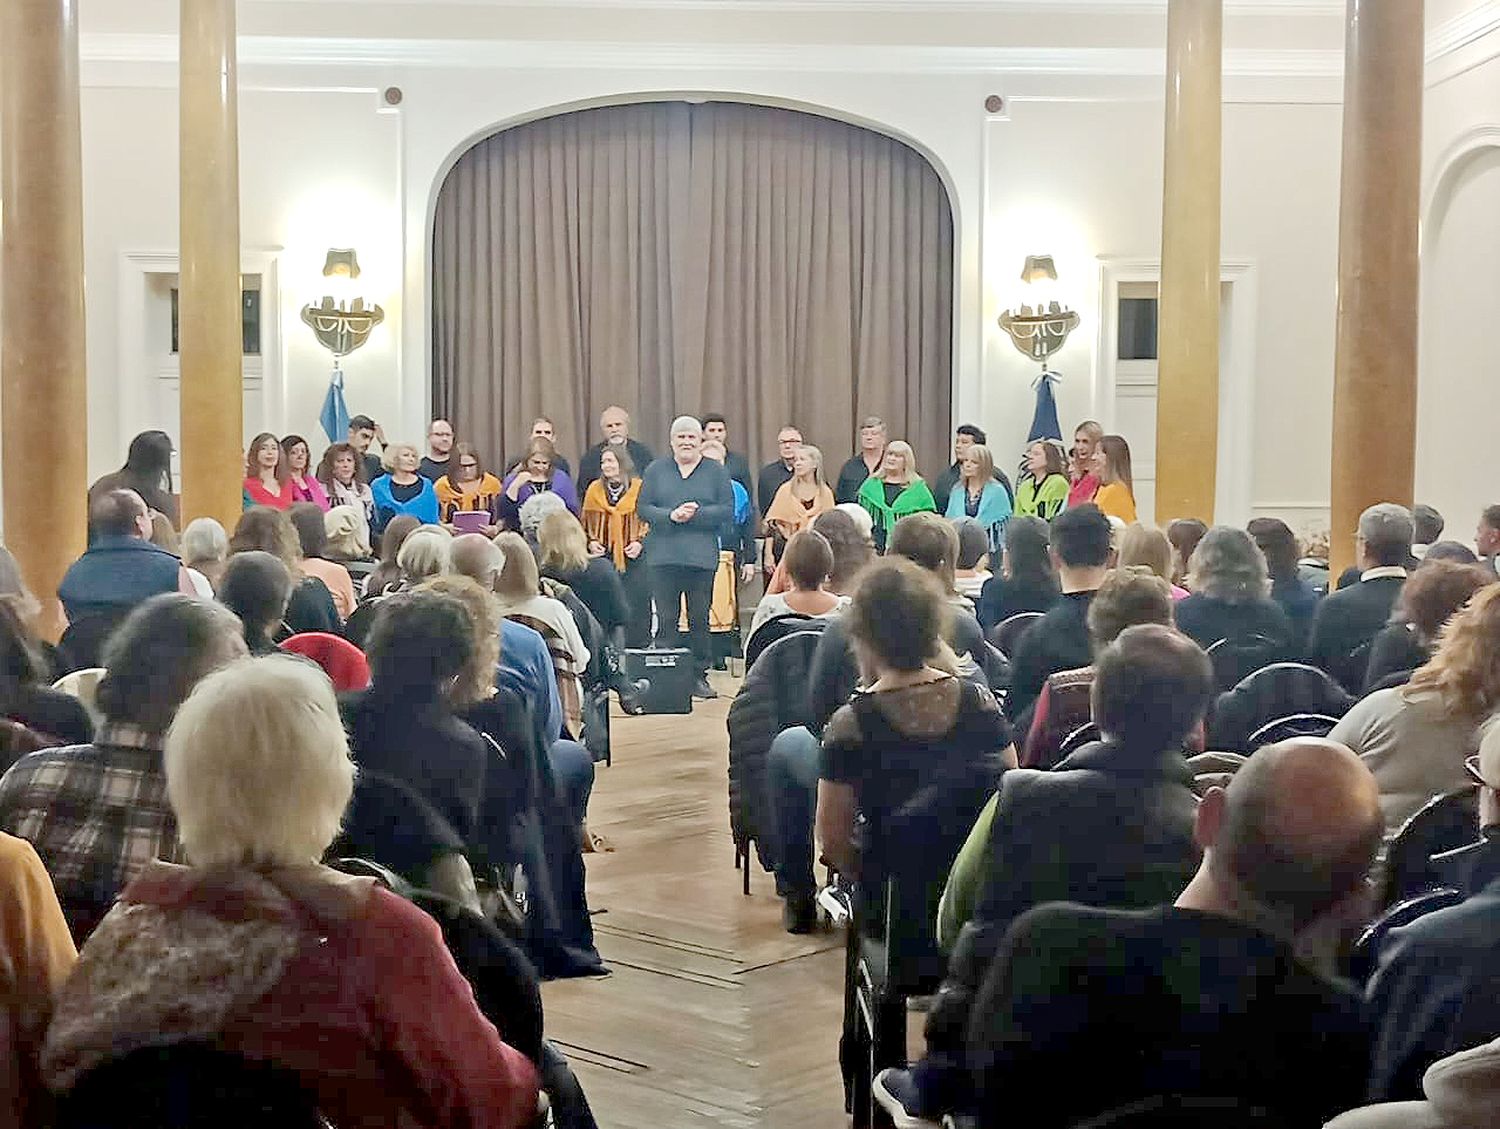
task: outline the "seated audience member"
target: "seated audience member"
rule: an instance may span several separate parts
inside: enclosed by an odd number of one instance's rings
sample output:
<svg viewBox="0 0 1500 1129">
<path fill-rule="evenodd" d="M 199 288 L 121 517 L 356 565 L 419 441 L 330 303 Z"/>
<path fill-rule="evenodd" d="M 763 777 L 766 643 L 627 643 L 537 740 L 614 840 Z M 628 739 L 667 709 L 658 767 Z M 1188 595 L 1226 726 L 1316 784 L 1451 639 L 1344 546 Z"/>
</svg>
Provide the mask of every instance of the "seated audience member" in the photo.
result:
<svg viewBox="0 0 1500 1129">
<path fill-rule="evenodd" d="M 959 547 L 955 565 L 955 590 L 974 605 L 981 595 L 984 585 L 992 576 L 989 566 L 991 551 L 988 539 L 982 526 L 972 518 L 962 517 L 952 521 L 959 540 Z M 997 556 L 1002 552 L 998 546 L 994 551 Z"/>
<path fill-rule="evenodd" d="M 1167 582 L 1174 601 L 1185 599 L 1189 594 L 1188 590 L 1178 585 L 1172 580 L 1173 564 L 1173 550 L 1166 534 L 1156 527 L 1136 523 L 1127 527 L 1118 537 L 1116 568 L 1144 568 Z"/>
<path fill-rule="evenodd" d="M 59 585 L 59 598 L 71 625 L 96 616 L 116 621 L 154 595 L 176 591 L 192 594 L 196 592 L 179 558 L 151 544 L 151 515 L 141 497 L 131 490 L 110 490 L 97 495 L 89 507 L 89 525 L 92 541 L 85 553 L 68 568 Z"/>
<path fill-rule="evenodd" d="M 21 759 L 0 780 L 0 828 L 30 841 L 47 866 L 75 939 L 86 937 L 125 885 L 152 859 L 176 857 L 178 822 L 167 802 L 161 756 L 163 736 L 182 702 L 204 676 L 246 654 L 239 621 L 226 608 L 182 594 L 165 594 L 146 601 L 123 622 L 110 639 L 104 655 L 106 673 L 96 692 L 103 721 L 91 745 L 37 751 Z"/>
<path fill-rule="evenodd" d="M 293 578 L 293 592 L 284 617 L 289 631 L 295 633 L 318 631 L 340 634 L 341 622 L 333 596 L 323 580 L 304 571 L 300 540 L 286 512 L 257 505 L 242 514 L 230 541 L 231 554 L 252 551 L 267 552 L 279 558 Z"/>
<path fill-rule="evenodd" d="M 549 515 L 537 526 L 540 574 L 569 586 L 582 601 L 607 634 L 626 627 L 629 616 L 620 576 L 612 563 L 601 556 L 590 556 L 586 534 L 578 519 L 564 509 Z"/>
<path fill-rule="evenodd" d="M 47 1083 L 64 1096 L 95 1070 L 138 1050 L 199 1042 L 288 1070 L 305 1086 L 320 1112 L 339 1125 L 465 1124 L 522 1127 L 536 1118 L 537 1071 L 478 1010 L 473 990 L 453 962 L 434 919 L 370 879 L 350 877 L 319 865 L 349 803 L 355 772 L 331 687 L 322 673 L 299 659 L 279 656 L 246 660 L 208 678 L 182 708 L 168 735 L 164 755 L 167 793 L 177 814 L 188 866 L 152 865 L 132 881 L 88 943 L 58 1000 L 42 1058 Z"/>
<path fill-rule="evenodd" d="M 834 552 L 828 540 L 813 528 L 795 534 L 788 540 L 781 562 L 785 567 L 791 589 L 780 593 L 763 596 L 757 605 L 749 633 L 752 638 L 757 630 L 771 619 L 788 615 L 828 618 L 838 614 L 848 606 L 849 597 L 830 592 L 826 586 L 834 568 Z"/>
<path fill-rule="evenodd" d="M 1441 541 L 1430 546 L 1423 560 L 1444 560 L 1464 564 L 1478 564 L 1482 563 L 1474 551 L 1467 546 L 1455 541 Z"/>
<path fill-rule="evenodd" d="M 1423 561 L 1404 585 L 1392 621 L 1377 634 L 1372 644 L 1364 688 L 1366 692 L 1406 683 L 1414 671 L 1428 662 L 1435 651 L 1441 632 L 1449 620 L 1478 590 L 1495 581 L 1495 575 L 1475 564 L 1467 565 L 1435 558 Z"/>
<path fill-rule="evenodd" d="M 503 617 L 500 623 L 501 649 L 498 674 L 498 684 L 513 691 L 532 708 L 541 734 L 540 748 L 544 750 L 562 734 L 564 718 L 551 656 L 545 641 L 535 629 Z M 475 580 L 485 591 L 494 592 L 504 565 L 503 553 L 488 539 L 479 534 L 465 534 L 453 539 L 451 562 L 454 574 Z"/>
<path fill-rule="evenodd" d="M 374 517 L 374 501 L 365 472 L 364 458 L 349 443 L 334 443 L 326 449 L 315 476 L 323 487 L 329 500 L 331 509 L 343 506 L 353 507 L 360 513 L 367 530 Z"/>
<path fill-rule="evenodd" d="M 0 833 L 0 920 L 6 924 L 0 939 L 0 961 L 4 962 L 6 992 L 0 1008 L 0 1028 L 7 1052 L 0 1070 L 0 1093 L 7 1099 L 3 1123 L 15 1129 L 29 1129 L 53 1124 L 49 1116 L 53 1106 L 40 1072 L 40 1057 L 55 998 L 77 961 L 76 950 L 50 879 L 34 848 L 24 840 Z"/>
<path fill-rule="evenodd" d="M 448 573 L 451 568 L 451 555 L 452 535 L 440 526 L 422 526 L 415 530 L 403 542 L 397 557 L 399 580 L 391 591 L 410 590 L 428 579 Z"/>
<path fill-rule="evenodd" d="M 553 598 L 541 594 L 539 570 L 534 555 L 521 537 L 514 533 L 503 533 L 493 540 L 505 560 L 495 583 L 495 591 L 505 617 L 518 619 L 522 622 L 532 621 L 543 626 L 562 642 L 572 674 L 582 678 L 589 661 L 590 653 L 582 638 L 575 621 L 564 604 Z"/>
<path fill-rule="evenodd" d="M 330 506 L 328 494 L 315 475 L 311 460 L 311 449 L 306 439 L 299 435 L 288 435 L 281 440 L 281 446 L 285 455 L 289 484 L 292 490 L 295 503 L 315 504 L 321 512 L 326 512 Z"/>
<path fill-rule="evenodd" d="M 1173 551 L 1173 561 L 1172 574 L 1169 579 L 1172 584 L 1181 587 L 1186 586 L 1192 554 L 1208 531 L 1207 523 L 1195 518 L 1173 520 L 1167 527 L 1167 535 Z"/>
<path fill-rule="evenodd" d="M 1050 557 L 1059 574 L 1062 595 L 1025 635 L 1012 660 L 1012 679 L 1006 712 L 1018 724 L 1031 708 L 1048 674 L 1088 666 L 1092 656 L 1086 620 L 1088 608 L 1108 569 L 1112 548 L 1112 529 L 1108 518 L 1098 507 L 1088 503 L 1067 509 L 1052 525 Z"/>
<path fill-rule="evenodd" d="M 1500 1015 L 1492 988 L 1500 971 L 1500 723 L 1488 724 L 1477 756 L 1467 761 L 1468 776 L 1479 784 L 1478 842 L 1450 860 L 1453 882 L 1466 896 L 1461 904 L 1432 912 L 1386 935 L 1377 956 L 1376 970 L 1368 986 L 1368 999 L 1376 1033 L 1369 1101 L 1400 1101 L 1420 1098 L 1422 1073 L 1435 1061 L 1500 1036 Z"/>
<path fill-rule="evenodd" d="M 1329 673 L 1354 694 L 1361 692 L 1368 663 L 1368 644 L 1388 622 L 1406 577 L 1405 562 L 1409 559 L 1414 525 L 1409 511 L 1399 506 L 1385 502 L 1365 510 L 1360 519 L 1355 551 L 1362 572 L 1358 583 L 1328 595 L 1321 603 L 1314 618 L 1309 649 L 1310 662 Z"/>
<path fill-rule="evenodd" d="M 1291 659 L 1297 652 L 1292 624 L 1280 605 L 1270 598 L 1266 559 L 1248 533 L 1232 526 L 1215 526 L 1203 537 L 1190 562 L 1189 587 L 1192 594 L 1180 602 L 1175 613 L 1178 629 L 1206 649 L 1222 639 L 1237 643 L 1258 635 L 1270 641 L 1278 659 Z"/>
<path fill-rule="evenodd" d="M 1097 658 L 1092 712 L 1104 739 L 1084 747 L 1050 772 L 1022 769 L 1004 774 L 987 838 L 978 827 L 959 856 L 979 854 L 977 910 L 953 945 L 948 977 L 926 1024 L 927 1056 L 910 1071 L 884 1071 L 876 1080 L 876 1097 L 896 1117 L 936 1119 L 970 1106 L 963 1038 L 980 985 L 1010 926 L 1028 909 L 1061 900 L 1114 909 L 1145 908 L 1172 901 L 1183 891 L 1198 864 L 1191 771 L 1181 752 L 1185 738 L 1200 724 L 1213 696 L 1211 665 L 1196 644 L 1164 626 L 1130 627 Z M 1027 1122 L 1043 1110 L 1025 1109 Z"/>
<path fill-rule="evenodd" d="M 1491 585 L 1476 593 L 1466 606 L 1452 617 L 1431 660 L 1414 674 L 1408 685 L 1378 691 L 1356 703 L 1329 735 L 1358 753 L 1371 769 L 1379 785 L 1388 832 L 1394 832 L 1431 797 L 1464 786 L 1468 781 L 1463 762 L 1478 748 L 1480 727 L 1500 703 L 1500 586 Z"/>
<path fill-rule="evenodd" d="M 324 558 L 337 563 L 345 569 L 356 592 L 362 587 L 364 581 L 375 568 L 376 563 L 372 556 L 368 526 L 357 507 L 336 504 L 324 516 Z"/>
<path fill-rule="evenodd" d="M 1140 567 L 1118 569 L 1107 574 L 1088 610 L 1087 621 L 1093 652 L 1099 654 L 1127 628 L 1145 623 L 1173 627 L 1174 602 L 1165 580 Z M 1020 758 L 1025 767 L 1051 768 L 1058 762 L 1060 749 L 1069 736 L 1092 720 L 1091 694 L 1095 669 L 1091 666 L 1069 671 L 1062 671 L 1049 675 L 1038 698 Z"/>
<path fill-rule="evenodd" d="M 1194 836 L 1204 853 L 1199 870 L 1174 904 L 1134 910 L 1063 904 L 1034 908 L 1014 923 L 983 975 L 967 1037 L 980 1126 L 1067 1126 L 1155 1095 L 1225 1099 L 1270 1111 L 1281 1125 L 1315 1127 L 1359 1099 L 1369 1061 L 1370 1037 L 1358 996 L 1349 985 L 1329 979 L 1298 950 L 1305 937 L 1328 920 L 1351 916 L 1379 842 L 1380 820 L 1373 781 L 1358 760 L 1336 744 L 1307 738 L 1259 750 L 1224 789 L 1211 789 L 1196 813 Z"/>
<path fill-rule="evenodd" d="M 243 501 L 245 510 L 260 505 L 284 512 L 296 499 L 284 450 L 274 434 L 267 432 L 258 435 L 253 439 L 247 451 L 245 475 L 243 482 Z"/>
<path fill-rule="evenodd" d="M 470 532 L 482 532 L 492 536 L 499 531 L 497 509 L 502 487 L 500 479 L 485 470 L 476 447 L 468 443 L 459 443 L 453 449 L 452 468 L 436 477 L 434 488 L 438 497 L 441 520 L 451 525 L 458 513 L 481 513 L 487 516 L 487 522 L 480 528 L 466 528 Z"/>
<path fill-rule="evenodd" d="M 471 619 L 463 604 L 449 596 L 419 590 L 393 594 L 381 602 L 365 647 L 371 673 L 370 689 L 345 698 L 341 706 L 357 765 L 399 779 L 428 800 L 465 843 L 477 843 L 479 809 L 483 797 L 489 753 L 479 734 L 455 716 L 447 692 L 471 660 L 475 642 Z"/>
<path fill-rule="evenodd" d="M 415 445 L 397 442 L 384 449 L 382 463 L 385 473 L 371 481 L 371 492 L 374 505 L 374 514 L 371 525 L 373 531 L 380 532 L 396 517 L 405 514 L 415 517 L 419 523 L 436 524 L 440 517 L 438 500 L 432 481 L 418 473 L 420 455 Z"/>
<path fill-rule="evenodd" d="M 324 510 L 314 503 L 300 502 L 291 506 L 288 515 L 299 543 L 301 573 L 321 580 L 332 597 L 340 621 L 346 620 L 358 604 L 351 576 L 343 566 L 327 558 L 327 539 Z"/>
<path fill-rule="evenodd" d="M 236 554 L 226 568 L 220 586 L 219 601 L 239 618 L 248 652 L 256 656 L 276 653 L 279 641 L 291 635 L 283 623 L 293 587 L 293 577 L 280 559 L 267 552 L 249 551 Z"/>
<path fill-rule="evenodd" d="M 904 517 L 925 512 L 936 512 L 936 505 L 930 489 L 918 471 L 913 450 L 907 442 L 897 440 L 888 443 L 879 469 L 859 488 L 857 500 L 871 516 L 876 549 L 883 552 L 890 534 L 896 523 Z"/>
<path fill-rule="evenodd" d="M 399 552 L 407 538 L 422 525 L 416 517 L 403 514 L 392 519 L 381 535 L 379 561 L 366 579 L 363 594 L 366 598 L 379 597 L 399 584 L 401 577 L 400 568 L 397 560 Z"/>
<path fill-rule="evenodd" d="M 1418 561 L 1425 559 L 1426 551 L 1433 545 L 1440 541 L 1445 525 L 1445 521 L 1441 513 L 1434 507 L 1424 504 L 1417 504 L 1413 509 L 1414 539 L 1412 549 L 1412 557 Z"/>
<path fill-rule="evenodd" d="M 1001 482 L 990 449 L 977 441 L 966 445 L 956 465 L 959 474 L 945 492 L 943 488 L 947 471 L 934 496 L 938 512 L 950 518 L 967 517 L 978 522 L 986 537 L 989 551 L 999 553 L 1003 544 L 1004 529 L 1014 511 L 1013 493 L 1008 481 Z"/>
<path fill-rule="evenodd" d="M 875 559 L 871 530 L 873 525 L 866 510 L 856 504 L 838 506 L 813 520 L 811 527 L 828 541 L 833 555 L 833 566 L 826 584 L 828 591 L 840 596 L 852 596 L 857 579 L 865 567 Z M 766 595 L 785 594 L 792 586 L 782 559 L 766 588 Z"/>
<path fill-rule="evenodd" d="M 224 528 L 217 520 L 207 517 L 193 519 L 183 531 L 180 541 L 181 555 L 184 566 L 202 576 L 209 586 L 211 597 L 225 566 L 229 550 L 228 536 Z"/>
<path fill-rule="evenodd" d="M 1263 554 L 1271 583 L 1269 597 L 1280 606 L 1290 622 L 1293 632 L 1292 641 L 1297 654 L 1305 652 L 1319 600 L 1317 592 L 1301 575 L 1297 539 L 1289 527 L 1277 518 L 1255 518 L 1248 523 L 1247 532 Z"/>
<path fill-rule="evenodd" d="M 1018 515 L 1007 524 L 1004 550 L 999 569 L 983 586 L 977 606 L 977 616 L 985 632 L 1015 615 L 1030 612 L 1047 612 L 1057 601 L 1061 591 L 1050 553 L 1051 530 L 1047 522 L 1037 517 Z"/>
<path fill-rule="evenodd" d="M 1497 554 L 1500 554 L 1500 505 L 1490 505 L 1482 511 L 1476 530 L 1475 539 L 1475 553 L 1492 571 L 1496 570 Z"/>
<path fill-rule="evenodd" d="M 864 686 L 829 719 L 823 735 L 815 823 L 823 856 L 845 877 L 856 878 L 866 911 L 880 917 L 884 882 L 920 844 L 927 885 L 934 887 L 931 905 L 959 843 L 952 832 L 971 823 L 1003 772 L 1016 764 L 1011 732 L 989 690 L 954 675 L 945 639 L 947 602 L 935 575 L 912 562 L 895 558 L 871 566 L 847 612 L 849 635 L 860 657 Z M 855 813 L 866 821 L 855 846 Z M 943 851 L 943 838 L 952 838 L 951 851 Z"/>
<path fill-rule="evenodd" d="M 1400 1101 L 1361 1107 L 1341 1115 L 1328 1123 L 1325 1129 L 1461 1129 L 1484 1124 L 1500 1098 L 1500 1038 L 1481 1045 L 1461 1050 L 1435 1062 L 1422 1076 L 1421 1085 L 1425 1101 Z"/>
<path fill-rule="evenodd" d="M 34 745 L 84 745 L 93 739 L 94 727 L 87 710 L 76 697 L 50 688 L 51 678 L 46 659 L 37 640 L 28 629 L 15 605 L 9 600 L 0 600 L 0 716 L 30 729 L 29 741 Z M 0 759 L 5 768 L 17 753 L 11 752 Z"/>
<path fill-rule="evenodd" d="M 161 430 L 150 430 L 136 435 L 130 442 L 125 463 L 119 470 L 102 476 L 89 487 L 87 498 L 90 507 L 99 496 L 114 490 L 131 490 L 140 496 L 149 509 L 163 513 L 175 527 L 180 520 L 178 503 L 173 491 L 171 464 L 173 445 L 169 436 Z"/>
</svg>

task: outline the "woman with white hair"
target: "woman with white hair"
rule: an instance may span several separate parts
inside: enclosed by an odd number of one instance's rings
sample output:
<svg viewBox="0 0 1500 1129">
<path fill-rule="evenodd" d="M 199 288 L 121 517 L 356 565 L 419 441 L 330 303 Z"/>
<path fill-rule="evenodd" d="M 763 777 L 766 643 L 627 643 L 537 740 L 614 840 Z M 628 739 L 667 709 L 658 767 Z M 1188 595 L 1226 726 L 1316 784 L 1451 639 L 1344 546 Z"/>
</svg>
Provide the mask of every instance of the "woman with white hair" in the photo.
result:
<svg viewBox="0 0 1500 1129">
<path fill-rule="evenodd" d="M 332 688 L 321 671 L 298 658 L 271 656 L 241 661 L 205 679 L 180 709 L 167 736 L 164 755 L 167 790 L 189 866 L 154 863 L 131 882 L 84 948 L 77 968 L 60 993 L 43 1052 L 44 1079 L 64 1099 L 95 1070 L 146 1048 L 203 1043 L 286 1072 L 333 1124 L 521 1126 L 536 1118 L 538 1072 L 483 1015 L 431 917 L 369 879 L 346 876 L 320 865 L 351 797 L 355 772 Z"/>
<path fill-rule="evenodd" d="M 711 660 L 709 618 L 715 574 L 719 565 L 719 531 L 732 520 L 734 508 L 729 476 L 723 466 L 703 456 L 701 423 L 691 416 L 680 416 L 671 424 L 671 454 L 651 464 L 644 473 L 638 512 L 650 527 L 644 552 L 650 568 L 657 623 L 657 647 L 680 646 L 682 641 L 678 626 L 678 610 L 686 600 L 688 633 L 696 674 L 693 696 L 705 699 L 718 697 L 706 679 Z"/>
<path fill-rule="evenodd" d="M 405 589 L 412 588 L 430 578 L 448 573 L 451 569 L 452 536 L 443 529 L 423 526 L 412 532 L 402 543 L 396 558 L 401 577 L 400 586 Z"/>
<path fill-rule="evenodd" d="M 180 547 L 183 564 L 186 568 L 201 575 L 209 586 L 208 597 L 212 597 L 224 569 L 229 552 L 229 538 L 223 526 L 216 520 L 210 517 L 199 517 L 190 522 L 183 531 L 180 540 Z"/>
<path fill-rule="evenodd" d="M 1265 559 L 1259 547 L 1246 531 L 1230 526 L 1215 526 L 1208 531 L 1192 554 L 1187 588 L 1193 593 L 1176 605 L 1177 629 L 1206 649 L 1222 639 L 1243 640 L 1258 635 L 1277 643 L 1288 658 L 1294 649 L 1295 632 L 1284 610 L 1269 597 L 1270 585 Z"/>
<path fill-rule="evenodd" d="M 381 532 L 393 517 L 408 513 L 424 523 L 436 524 L 440 519 L 439 504 L 433 482 L 418 473 L 421 456 L 416 445 L 398 441 L 385 449 L 382 460 L 387 473 L 375 479 L 370 486 L 374 507 L 372 530 Z"/>
<path fill-rule="evenodd" d="M 870 514 L 873 524 L 873 536 L 877 550 L 883 553 L 889 532 L 901 518 L 915 513 L 936 512 L 937 506 L 932 492 L 918 471 L 913 450 L 907 442 L 896 440 L 887 444 L 881 466 L 860 488 L 857 500 Z"/>
</svg>

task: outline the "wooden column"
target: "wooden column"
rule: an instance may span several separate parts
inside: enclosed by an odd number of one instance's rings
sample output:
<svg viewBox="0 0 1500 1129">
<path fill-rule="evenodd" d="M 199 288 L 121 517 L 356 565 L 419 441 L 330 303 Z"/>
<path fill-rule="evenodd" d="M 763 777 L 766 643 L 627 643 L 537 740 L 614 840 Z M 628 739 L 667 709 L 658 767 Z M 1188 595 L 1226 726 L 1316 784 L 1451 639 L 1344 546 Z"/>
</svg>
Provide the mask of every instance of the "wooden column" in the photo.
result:
<svg viewBox="0 0 1500 1129">
<path fill-rule="evenodd" d="M 0 198 L 4 216 L 0 271 L 5 281 L 0 317 L 0 457 L 3 461 L 4 542 L 17 558 L 26 583 L 44 604 L 39 630 L 55 639 L 64 626 L 55 591 L 63 573 L 86 544 L 87 416 L 77 0 L 5 0 L 0 5 Z"/>
<path fill-rule="evenodd" d="M 1219 359 L 1222 84 L 1222 0 L 1169 0 L 1165 130 L 1156 461 L 1156 521 L 1163 523 L 1176 518 L 1196 517 L 1211 523 L 1214 515 L 1219 411 Z"/>
<path fill-rule="evenodd" d="M 244 472 L 242 325 L 240 259 L 235 0 L 182 0 L 180 63 L 180 195 L 181 269 L 179 309 L 182 517 L 212 516 L 231 530 L 240 513 Z"/>
<path fill-rule="evenodd" d="M 1337 325 L 1333 413 L 1331 496 L 1331 575 L 1354 563 L 1354 534 L 1361 511 L 1380 501 L 1413 504 L 1419 271 L 1418 241 L 1424 26 L 1424 0 L 1347 0 Z"/>
</svg>

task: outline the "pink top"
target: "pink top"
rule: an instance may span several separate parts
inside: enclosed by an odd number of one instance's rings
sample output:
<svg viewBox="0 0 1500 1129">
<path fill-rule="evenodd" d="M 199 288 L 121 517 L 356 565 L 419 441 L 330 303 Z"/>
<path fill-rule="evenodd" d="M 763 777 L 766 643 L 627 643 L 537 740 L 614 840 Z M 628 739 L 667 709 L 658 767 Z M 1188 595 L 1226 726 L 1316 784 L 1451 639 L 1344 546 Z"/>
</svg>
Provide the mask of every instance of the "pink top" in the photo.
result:
<svg viewBox="0 0 1500 1129">
<path fill-rule="evenodd" d="M 1171 597 L 1174 602 L 1182 600 L 1186 598 L 1190 595 L 1189 591 L 1177 585 L 1173 584 L 1171 587 Z"/>
<path fill-rule="evenodd" d="M 295 502 L 311 502 L 316 504 L 326 513 L 331 506 L 326 492 L 322 484 L 311 474 L 306 474 L 300 481 L 294 477 L 290 482 Z"/>
<path fill-rule="evenodd" d="M 1100 485 L 1100 479 L 1095 475 L 1090 473 L 1085 475 L 1071 485 L 1067 500 L 1067 507 L 1070 508 L 1093 501 Z"/>
</svg>

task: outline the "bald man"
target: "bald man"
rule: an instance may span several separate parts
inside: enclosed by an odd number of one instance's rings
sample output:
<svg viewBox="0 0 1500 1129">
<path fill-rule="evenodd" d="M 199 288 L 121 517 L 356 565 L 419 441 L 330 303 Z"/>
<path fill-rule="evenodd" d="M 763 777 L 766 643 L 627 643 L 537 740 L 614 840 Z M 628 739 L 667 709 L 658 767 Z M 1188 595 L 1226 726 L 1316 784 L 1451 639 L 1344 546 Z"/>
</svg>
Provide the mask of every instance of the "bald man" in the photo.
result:
<svg viewBox="0 0 1500 1129">
<path fill-rule="evenodd" d="M 1442 859 L 1452 878 L 1444 884 L 1462 889 L 1466 896 L 1460 904 L 1430 913 L 1405 927 L 1391 931 L 1380 944 L 1376 971 L 1369 983 L 1369 1003 L 1378 1029 L 1370 1089 L 1371 1101 L 1401 1101 L 1421 1099 L 1423 1073 L 1438 1060 L 1500 1037 L 1500 1002 L 1494 987 L 1500 980 L 1500 723 L 1492 722 L 1484 730 L 1478 754 L 1465 765 L 1480 789 L 1477 842 Z"/>
<path fill-rule="evenodd" d="M 1359 996 L 1350 985 L 1327 979 L 1301 958 L 1296 944 L 1334 919 L 1350 918 L 1365 900 L 1365 878 L 1381 840 L 1383 825 L 1375 779 L 1345 746 L 1321 739 L 1299 739 L 1257 751 L 1224 790 L 1210 789 L 1197 810 L 1194 835 L 1204 853 L 1200 868 L 1174 905 L 1132 912 L 1054 903 L 1031 910 L 1015 921 L 989 969 L 973 1010 L 968 1040 L 980 1125 L 1066 1126 L 1156 1095 L 1225 1099 L 1265 1108 L 1278 1124 L 1313 1127 L 1362 1101 L 1371 1046 Z"/>
<path fill-rule="evenodd" d="M 600 414 L 600 428 L 605 439 L 586 452 L 581 461 L 577 486 L 580 499 L 585 494 L 589 485 L 600 477 L 600 456 L 607 447 L 626 448 L 635 468 L 636 475 L 643 477 L 647 468 L 654 458 L 650 448 L 630 436 L 630 415 L 625 409 L 617 405 L 611 405 Z"/>
</svg>

